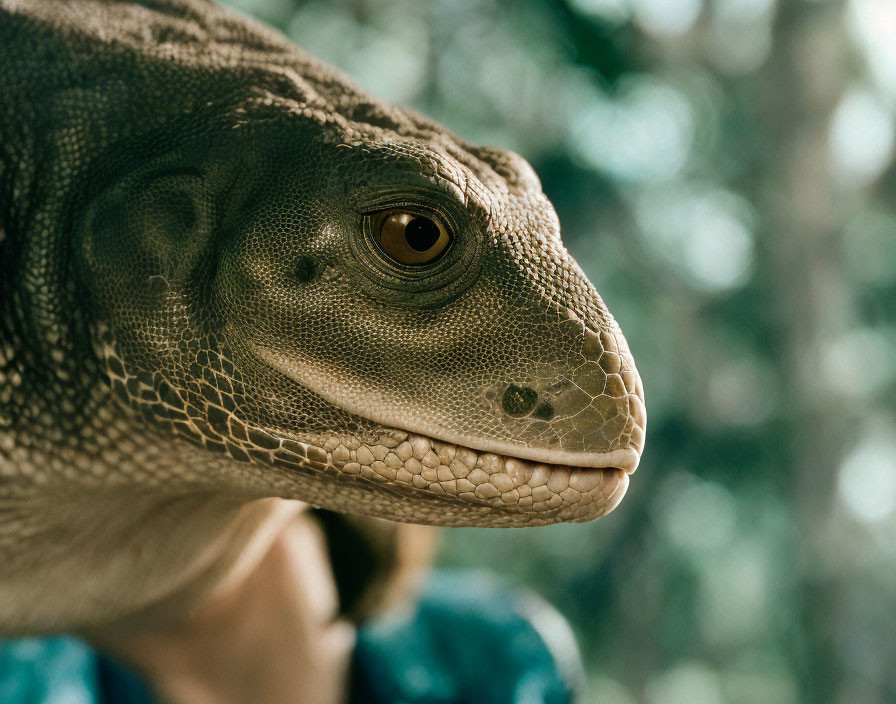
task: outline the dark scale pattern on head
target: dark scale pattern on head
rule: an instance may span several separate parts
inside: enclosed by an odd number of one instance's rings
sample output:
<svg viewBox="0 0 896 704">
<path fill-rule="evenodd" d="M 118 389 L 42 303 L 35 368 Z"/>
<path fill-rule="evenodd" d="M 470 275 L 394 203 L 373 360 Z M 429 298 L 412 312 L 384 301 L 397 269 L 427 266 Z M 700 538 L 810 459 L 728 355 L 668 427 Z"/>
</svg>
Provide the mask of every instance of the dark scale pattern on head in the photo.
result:
<svg viewBox="0 0 896 704">
<path fill-rule="evenodd" d="M 0 122 L 5 140 L 0 156 L 0 248 L 4 278 L 0 288 L 0 470 L 9 494 L 51 484 L 72 487 L 138 486 L 173 493 L 198 488 L 295 497 L 333 509 L 446 525 L 527 525 L 592 519 L 612 509 L 622 497 L 633 469 L 644 443 L 645 416 L 641 383 L 620 329 L 560 241 L 558 220 L 528 163 L 510 151 L 470 146 L 413 111 L 365 95 L 348 79 L 261 26 L 207 3 L 172 0 L 141 5 L 48 1 L 0 11 Z M 404 268 L 378 251 L 368 215 L 399 207 L 442 222 L 452 231 L 452 246 L 430 265 Z"/>
</svg>

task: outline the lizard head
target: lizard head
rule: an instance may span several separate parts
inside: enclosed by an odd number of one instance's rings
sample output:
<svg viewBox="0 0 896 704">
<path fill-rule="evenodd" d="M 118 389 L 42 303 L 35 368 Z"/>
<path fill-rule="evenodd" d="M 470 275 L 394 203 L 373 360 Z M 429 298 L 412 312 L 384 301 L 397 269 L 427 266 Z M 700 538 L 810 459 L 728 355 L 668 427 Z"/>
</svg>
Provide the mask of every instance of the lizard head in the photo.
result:
<svg viewBox="0 0 896 704">
<path fill-rule="evenodd" d="M 112 387 L 124 403 L 162 432 L 188 439 L 232 473 L 234 486 L 307 500 L 316 505 L 407 521 L 459 525 L 530 525 L 591 519 L 609 512 L 622 499 L 643 447 L 646 422 L 641 381 L 623 335 L 598 294 L 561 242 L 558 220 L 532 169 L 520 156 L 501 149 L 473 147 L 409 110 L 372 99 L 328 68 L 324 83 L 293 96 L 253 98 L 166 154 L 144 145 L 143 166 L 116 180 L 87 206 L 79 226 L 79 272 L 96 312 L 95 341 Z"/>
</svg>

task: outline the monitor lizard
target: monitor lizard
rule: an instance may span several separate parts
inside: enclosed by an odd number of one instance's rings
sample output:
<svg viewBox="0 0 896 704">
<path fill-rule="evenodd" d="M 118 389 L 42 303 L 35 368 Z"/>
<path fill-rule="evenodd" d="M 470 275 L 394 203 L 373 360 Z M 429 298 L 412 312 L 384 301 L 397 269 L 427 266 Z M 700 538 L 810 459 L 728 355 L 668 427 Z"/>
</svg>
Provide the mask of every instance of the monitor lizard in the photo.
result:
<svg viewBox="0 0 896 704">
<path fill-rule="evenodd" d="M 202 599 L 286 521 L 282 499 L 400 522 L 449 526 L 530 526 L 589 520 L 606 514 L 620 502 L 643 449 L 646 423 L 642 384 L 620 328 L 562 242 L 556 215 L 530 165 L 514 152 L 469 144 L 412 110 L 370 96 L 346 77 L 263 25 L 201 0 L 146 0 L 139 2 L 1 0 L 0 10 L 0 463 L 0 633 L 17 634 L 137 627 Z"/>
</svg>

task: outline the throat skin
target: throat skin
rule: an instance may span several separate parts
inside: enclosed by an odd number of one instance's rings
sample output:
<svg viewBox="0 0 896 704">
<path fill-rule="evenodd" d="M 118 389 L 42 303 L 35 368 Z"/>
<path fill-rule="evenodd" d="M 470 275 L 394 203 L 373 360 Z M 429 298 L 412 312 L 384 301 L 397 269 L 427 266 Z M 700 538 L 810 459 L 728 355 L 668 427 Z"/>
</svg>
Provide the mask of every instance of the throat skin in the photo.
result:
<svg viewBox="0 0 896 704">
<path fill-rule="evenodd" d="M 17 529 L 4 531 L 3 578 L 0 582 L 0 621 L 4 636 L 47 634 L 64 630 L 102 641 L 110 637 L 124 637 L 186 618 L 216 594 L 245 579 L 288 524 L 305 511 L 303 502 L 200 491 L 173 496 L 121 487 L 104 491 L 74 490 L 61 495 L 54 492 L 5 505 L 3 523 Z M 40 603 L 40 609 L 25 607 Z"/>
<path fill-rule="evenodd" d="M 181 704 L 239 704 L 243 702 L 307 704 L 340 704 L 347 696 L 349 667 L 355 639 L 354 627 L 338 616 L 338 598 L 320 526 L 303 511 L 281 506 L 274 520 L 288 519 L 270 542 L 259 541 L 205 603 L 191 613 L 165 625 L 125 634 L 99 634 L 93 640 L 97 646 L 138 670 L 164 700 Z"/>
<path fill-rule="evenodd" d="M 5 636 L 71 631 L 141 674 L 160 699 L 177 704 L 237 704 L 241 702 L 308 704 L 337 704 L 345 700 L 355 629 L 339 615 L 339 600 L 322 532 L 303 502 L 274 498 L 257 498 L 201 492 L 168 498 L 121 488 L 115 491 L 49 497 L 16 506 L 16 513 L 18 545 L 3 547 L 4 567 L 0 593 L 0 618 Z M 35 610 L 23 607 L 40 603 L 41 620 L 35 621 Z"/>
</svg>

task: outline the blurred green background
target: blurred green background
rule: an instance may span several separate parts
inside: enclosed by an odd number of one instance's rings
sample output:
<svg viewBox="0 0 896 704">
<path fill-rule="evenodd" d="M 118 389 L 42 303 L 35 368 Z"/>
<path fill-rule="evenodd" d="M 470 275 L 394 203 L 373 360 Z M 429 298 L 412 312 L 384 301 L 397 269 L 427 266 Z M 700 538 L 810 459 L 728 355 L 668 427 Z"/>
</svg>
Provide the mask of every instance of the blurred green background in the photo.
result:
<svg viewBox="0 0 896 704">
<path fill-rule="evenodd" d="M 304 48 L 351 73 L 370 92 L 417 107 L 470 141 L 515 149 L 532 162 L 560 216 L 564 239 L 623 327 L 644 380 L 649 414 L 648 446 L 627 498 L 613 514 L 592 524 L 511 531 L 456 529 L 444 532 L 441 561 L 451 565 L 488 566 L 541 592 L 569 618 L 583 647 L 593 701 L 620 704 L 810 703 L 865 704 L 896 701 L 896 229 L 896 172 L 892 167 L 896 102 L 896 1 L 886 0 L 230 0 L 230 4 L 276 25 Z"/>
</svg>

